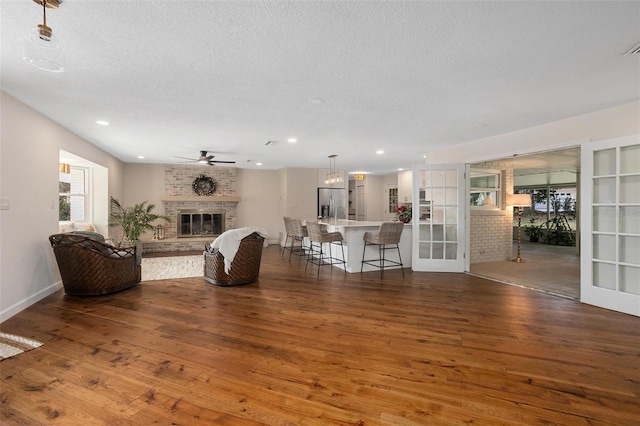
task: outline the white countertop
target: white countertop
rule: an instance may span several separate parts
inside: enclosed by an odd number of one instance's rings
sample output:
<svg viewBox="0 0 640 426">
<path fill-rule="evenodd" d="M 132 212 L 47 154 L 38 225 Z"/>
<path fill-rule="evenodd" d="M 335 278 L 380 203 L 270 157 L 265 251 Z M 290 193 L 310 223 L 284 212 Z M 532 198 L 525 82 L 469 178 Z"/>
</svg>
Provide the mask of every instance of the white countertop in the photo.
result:
<svg viewBox="0 0 640 426">
<path fill-rule="evenodd" d="M 325 219 L 319 219 L 317 223 L 324 225 L 337 226 L 346 227 L 344 228 L 353 227 L 379 227 L 383 221 L 358 221 L 354 220 L 338 219 L 337 221 L 330 219 L 329 220 Z M 404 225 L 410 225 L 409 223 Z"/>
</svg>

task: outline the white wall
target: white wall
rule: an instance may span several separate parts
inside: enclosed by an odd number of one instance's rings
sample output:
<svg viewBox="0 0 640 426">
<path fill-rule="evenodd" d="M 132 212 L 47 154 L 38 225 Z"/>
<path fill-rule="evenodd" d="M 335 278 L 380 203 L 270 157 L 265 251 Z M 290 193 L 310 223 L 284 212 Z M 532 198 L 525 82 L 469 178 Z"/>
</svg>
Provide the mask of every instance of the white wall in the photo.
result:
<svg viewBox="0 0 640 426">
<path fill-rule="evenodd" d="M 365 179 L 366 205 L 366 221 L 381 221 L 385 219 L 383 202 L 384 198 L 384 187 L 382 183 L 383 179 L 382 176 L 367 175 Z"/>
<path fill-rule="evenodd" d="M 318 179 L 318 169 L 312 168 L 286 168 L 286 209 L 283 215 L 304 220 L 317 220 L 317 200 L 318 194 L 317 189 L 319 185 Z M 282 228 L 284 231 L 284 224 L 282 217 L 279 219 L 282 224 Z"/>
<path fill-rule="evenodd" d="M 124 198 L 117 200 L 125 206 L 131 206 L 145 201 L 149 204 L 153 204 L 157 207 L 153 211 L 159 214 L 165 214 L 163 204 L 160 200 L 161 196 L 165 195 L 165 169 L 163 164 L 141 164 L 127 163 L 124 167 L 124 179 L 125 185 Z"/>
<path fill-rule="evenodd" d="M 631 103 L 542 125 L 464 143 L 430 152 L 426 159 L 427 164 L 438 163 L 471 163 L 489 160 L 497 160 L 517 154 L 527 154 L 580 144 L 580 142 L 610 139 L 616 137 L 640 134 L 640 101 Z"/>
<path fill-rule="evenodd" d="M 283 220 L 280 211 L 279 170 L 261 170 L 237 169 L 237 183 L 236 192 L 241 198 L 237 208 L 237 227 L 259 227 L 267 230 L 269 243 L 278 244 L 279 233 L 284 230 Z"/>
<path fill-rule="evenodd" d="M 61 149 L 108 168 L 109 193 L 120 198 L 123 193 L 123 164 L 118 160 L 4 92 L 0 90 L 0 197 L 9 200 L 9 210 L 0 210 L 0 321 L 3 321 L 60 288 L 61 284 L 58 269 L 47 237 L 58 231 L 58 199 L 59 153 Z"/>
</svg>

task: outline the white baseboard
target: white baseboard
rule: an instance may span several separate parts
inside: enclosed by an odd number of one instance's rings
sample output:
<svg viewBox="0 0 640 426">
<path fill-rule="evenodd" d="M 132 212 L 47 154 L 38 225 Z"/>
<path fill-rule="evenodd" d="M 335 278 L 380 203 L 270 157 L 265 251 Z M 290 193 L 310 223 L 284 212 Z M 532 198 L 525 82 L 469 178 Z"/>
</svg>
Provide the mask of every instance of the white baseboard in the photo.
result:
<svg viewBox="0 0 640 426">
<path fill-rule="evenodd" d="M 0 312 L 0 324 L 18 313 L 41 300 L 46 297 L 54 293 L 62 288 L 62 281 L 59 281 L 32 295 L 27 298 Z"/>
</svg>

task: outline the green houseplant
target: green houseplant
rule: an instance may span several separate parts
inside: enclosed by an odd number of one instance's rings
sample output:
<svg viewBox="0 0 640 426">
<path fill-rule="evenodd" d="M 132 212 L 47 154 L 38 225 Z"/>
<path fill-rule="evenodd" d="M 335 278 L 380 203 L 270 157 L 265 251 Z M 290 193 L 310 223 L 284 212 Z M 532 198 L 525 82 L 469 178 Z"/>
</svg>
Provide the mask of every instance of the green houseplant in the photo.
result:
<svg viewBox="0 0 640 426">
<path fill-rule="evenodd" d="M 153 213 L 155 206 L 154 204 L 147 204 L 147 200 L 130 207 L 124 207 L 116 198 L 111 197 L 111 211 L 109 223 L 110 226 L 119 226 L 122 230 L 122 239 L 120 243 L 121 246 L 125 244 L 136 245 L 140 240 L 141 235 L 147 230 L 154 230 L 152 223 L 157 220 L 164 220 L 171 223 L 171 219 L 168 216 L 160 215 Z"/>
<path fill-rule="evenodd" d="M 524 233 L 529 237 L 530 242 L 538 242 L 540 237 L 542 233 L 542 231 L 540 226 L 531 225 L 527 225 L 522 229 L 524 229 Z"/>
</svg>

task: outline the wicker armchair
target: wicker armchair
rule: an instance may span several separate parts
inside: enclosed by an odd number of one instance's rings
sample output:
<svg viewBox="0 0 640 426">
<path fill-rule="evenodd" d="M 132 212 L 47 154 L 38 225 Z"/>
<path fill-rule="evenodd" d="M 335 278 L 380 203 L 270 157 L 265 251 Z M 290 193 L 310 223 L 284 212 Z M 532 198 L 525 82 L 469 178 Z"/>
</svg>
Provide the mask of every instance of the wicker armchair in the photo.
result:
<svg viewBox="0 0 640 426">
<path fill-rule="evenodd" d="M 225 273 L 224 256 L 216 249 L 211 248 L 209 243 L 205 244 L 205 249 L 204 278 L 210 283 L 221 286 L 227 286 L 250 283 L 258 279 L 260 267 L 262 251 L 264 242 L 264 237 L 255 232 L 241 239 L 240 245 L 233 261 L 229 274 Z"/>
<path fill-rule="evenodd" d="M 64 233 L 51 235 L 49 240 L 54 252 L 66 294 L 80 296 L 91 296 L 102 295 L 117 292 L 133 286 L 141 281 L 141 269 L 136 254 L 136 247 L 124 248 L 118 248 L 105 243 L 103 237 L 99 234 Z"/>
</svg>

